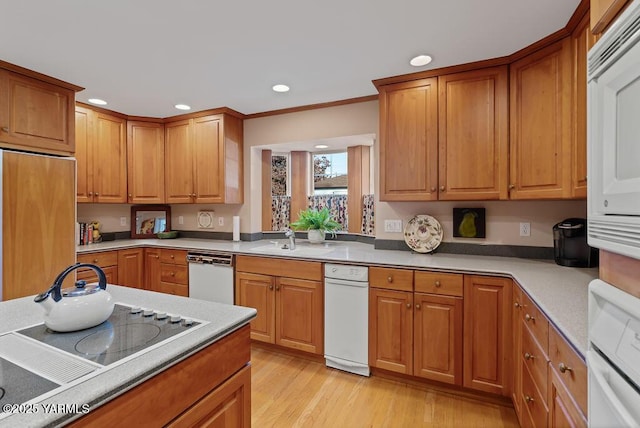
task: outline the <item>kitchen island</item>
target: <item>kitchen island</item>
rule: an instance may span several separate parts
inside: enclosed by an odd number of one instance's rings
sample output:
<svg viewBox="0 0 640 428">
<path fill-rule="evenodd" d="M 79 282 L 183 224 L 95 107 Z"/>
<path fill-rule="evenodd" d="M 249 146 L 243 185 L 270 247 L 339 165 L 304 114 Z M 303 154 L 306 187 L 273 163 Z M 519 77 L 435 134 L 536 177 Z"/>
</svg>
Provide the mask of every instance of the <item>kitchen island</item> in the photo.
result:
<svg viewBox="0 0 640 428">
<path fill-rule="evenodd" d="M 134 354 L 122 363 L 104 367 L 89 375 L 54 390 L 43 399 L 34 399 L 31 406 L 13 409 L 12 415 L 0 417 L 0 426 L 57 426 L 71 423 L 80 426 L 91 424 L 115 424 L 140 422 L 159 426 L 202 417 L 202 411 L 211 412 L 219 399 L 235 395 L 233 388 L 240 392 L 233 397 L 241 401 L 236 409 L 249 415 L 250 375 L 250 361 L 249 322 L 257 315 L 254 309 L 208 302 L 108 284 L 107 288 L 116 303 L 153 309 L 157 312 L 179 314 L 183 317 L 202 322 L 191 331 Z M 29 297 L 0 303 L 0 335 L 42 323 L 44 311 Z"/>
</svg>

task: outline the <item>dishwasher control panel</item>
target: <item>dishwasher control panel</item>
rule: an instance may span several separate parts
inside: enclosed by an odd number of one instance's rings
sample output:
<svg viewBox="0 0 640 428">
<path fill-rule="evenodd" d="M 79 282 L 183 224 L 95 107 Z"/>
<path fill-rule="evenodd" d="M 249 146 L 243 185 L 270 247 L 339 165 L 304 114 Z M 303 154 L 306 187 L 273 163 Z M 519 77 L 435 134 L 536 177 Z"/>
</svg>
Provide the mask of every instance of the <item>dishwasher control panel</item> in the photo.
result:
<svg viewBox="0 0 640 428">
<path fill-rule="evenodd" d="M 360 266 L 356 266 L 332 264 L 327 263 L 325 266 L 325 278 L 329 278 L 346 280 L 362 282 L 368 282 L 368 267 Z"/>
</svg>

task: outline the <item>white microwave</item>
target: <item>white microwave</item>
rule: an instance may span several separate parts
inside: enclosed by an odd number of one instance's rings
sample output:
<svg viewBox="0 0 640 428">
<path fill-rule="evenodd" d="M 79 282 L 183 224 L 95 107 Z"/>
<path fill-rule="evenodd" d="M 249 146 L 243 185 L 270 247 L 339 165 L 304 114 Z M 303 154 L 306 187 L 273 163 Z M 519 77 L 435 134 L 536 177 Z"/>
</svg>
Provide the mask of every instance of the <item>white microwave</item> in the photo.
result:
<svg viewBox="0 0 640 428">
<path fill-rule="evenodd" d="M 589 52 L 588 59 L 588 243 L 592 246 L 640 259 L 640 0 L 635 0 Z"/>
</svg>

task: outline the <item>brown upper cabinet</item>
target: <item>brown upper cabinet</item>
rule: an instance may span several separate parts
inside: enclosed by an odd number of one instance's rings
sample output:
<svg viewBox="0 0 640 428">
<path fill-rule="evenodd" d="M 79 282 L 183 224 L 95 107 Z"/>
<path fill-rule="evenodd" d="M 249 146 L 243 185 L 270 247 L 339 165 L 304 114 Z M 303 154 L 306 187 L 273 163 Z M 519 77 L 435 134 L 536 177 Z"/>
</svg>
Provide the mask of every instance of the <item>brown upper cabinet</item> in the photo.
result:
<svg viewBox="0 0 640 428">
<path fill-rule="evenodd" d="M 590 0 L 590 8 L 591 30 L 592 34 L 600 34 L 608 27 L 630 1 L 628 0 Z"/>
<path fill-rule="evenodd" d="M 508 115 L 508 74 L 506 65 L 380 86 L 380 121 L 381 125 L 380 164 L 381 201 L 471 200 L 507 199 Z"/>
<path fill-rule="evenodd" d="M 78 168 L 77 187 L 77 202 L 100 203 L 127 203 L 126 137 L 126 120 L 118 116 L 104 113 L 80 106 L 76 106 L 76 136 L 77 140 L 76 155 Z"/>
<path fill-rule="evenodd" d="M 543 199 L 566 198 L 571 196 L 571 114 L 572 86 L 571 45 L 569 37 L 511 64 L 510 109 L 510 181 L 509 186 L 511 199 Z"/>
<path fill-rule="evenodd" d="M 73 89 L 63 87 L 0 68 L 0 145 L 12 148 L 21 148 L 31 151 L 71 155 L 75 151 L 74 128 L 74 112 L 75 93 Z"/>
<path fill-rule="evenodd" d="M 438 117 L 437 102 L 437 77 L 388 85 L 380 87 L 379 105 L 381 138 L 380 143 L 380 199 L 384 201 L 424 201 L 437 200 L 437 167 L 438 145 L 437 121 Z"/>
<path fill-rule="evenodd" d="M 165 170 L 164 126 L 162 123 L 138 121 L 128 121 L 127 126 L 127 181 L 128 187 L 127 202 L 134 204 L 162 204 L 165 200 Z"/>
<path fill-rule="evenodd" d="M 439 120 L 439 137 L 438 141 L 439 155 L 439 187 L 438 200 L 486 200 L 507 199 L 508 159 L 508 76 L 507 65 L 453 74 L 438 77 L 439 98 L 438 102 Z"/>
<path fill-rule="evenodd" d="M 227 114 L 219 114 L 176 121 L 165 124 L 165 187 L 167 203 L 243 203 L 243 143 L 242 120 Z"/>
</svg>

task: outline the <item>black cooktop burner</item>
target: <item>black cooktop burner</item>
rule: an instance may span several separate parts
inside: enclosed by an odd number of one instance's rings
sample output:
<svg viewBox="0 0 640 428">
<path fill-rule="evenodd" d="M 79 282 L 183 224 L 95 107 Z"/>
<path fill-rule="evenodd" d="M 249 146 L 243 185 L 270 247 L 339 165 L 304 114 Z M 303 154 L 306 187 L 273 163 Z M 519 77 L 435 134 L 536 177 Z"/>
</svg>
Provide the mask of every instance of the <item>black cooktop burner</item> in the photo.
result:
<svg viewBox="0 0 640 428">
<path fill-rule="evenodd" d="M 200 324 L 194 321 L 186 321 L 178 317 L 172 317 L 168 314 L 149 311 L 145 312 L 138 308 L 132 311 L 131 307 L 117 304 L 108 320 L 99 325 L 92 328 L 73 332 L 61 333 L 50 331 L 43 323 L 17 332 L 59 349 L 103 365 L 108 365 L 131 355 Z"/>
</svg>

